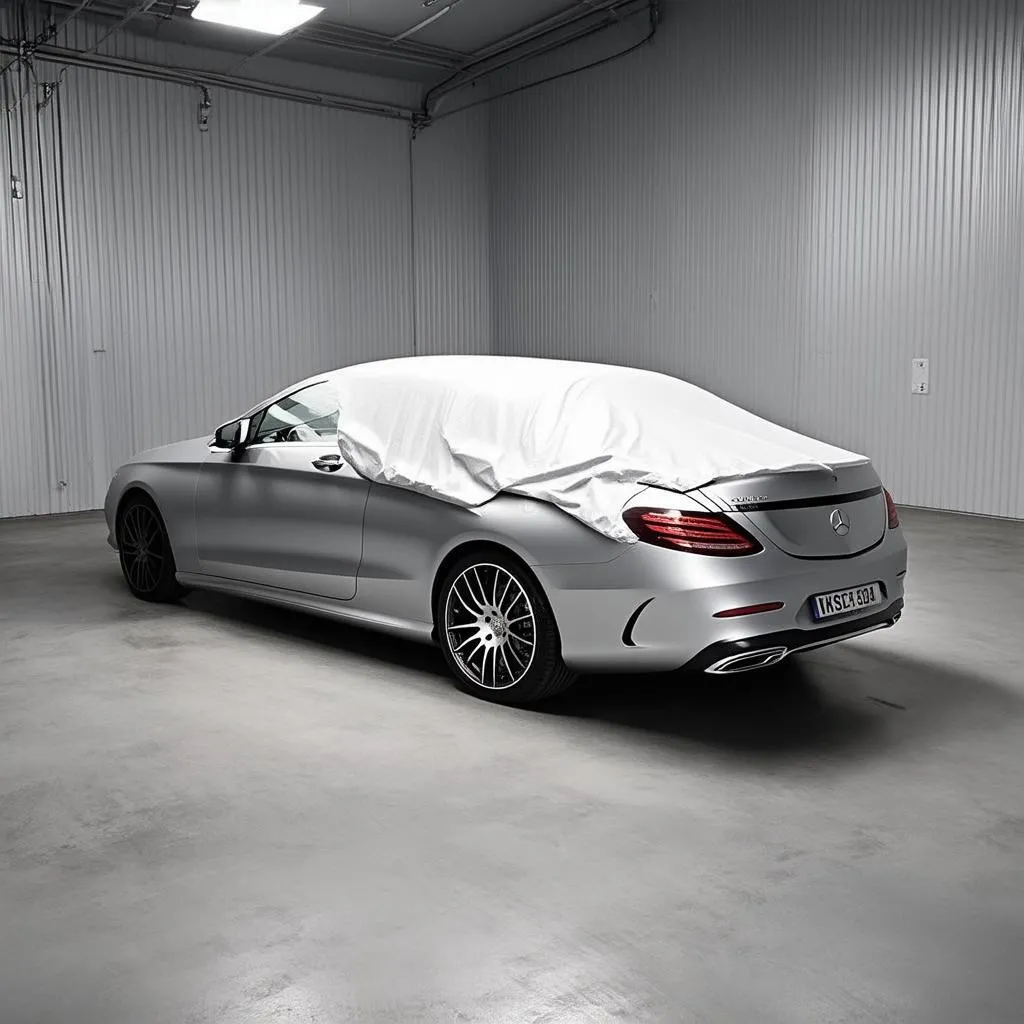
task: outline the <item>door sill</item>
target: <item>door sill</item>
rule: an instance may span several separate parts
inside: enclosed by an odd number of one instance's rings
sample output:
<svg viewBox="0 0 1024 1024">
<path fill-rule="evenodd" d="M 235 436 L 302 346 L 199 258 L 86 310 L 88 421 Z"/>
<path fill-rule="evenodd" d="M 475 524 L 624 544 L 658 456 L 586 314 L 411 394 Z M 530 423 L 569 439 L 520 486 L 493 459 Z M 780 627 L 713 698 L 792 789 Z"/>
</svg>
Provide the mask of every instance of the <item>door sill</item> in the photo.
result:
<svg viewBox="0 0 1024 1024">
<path fill-rule="evenodd" d="M 200 573 L 178 572 L 175 578 L 184 586 L 243 598 L 285 607 L 425 643 L 433 643 L 433 623 L 406 620 L 356 609 L 352 605 L 352 599 L 345 600 L 324 598 L 306 593 Z"/>
</svg>

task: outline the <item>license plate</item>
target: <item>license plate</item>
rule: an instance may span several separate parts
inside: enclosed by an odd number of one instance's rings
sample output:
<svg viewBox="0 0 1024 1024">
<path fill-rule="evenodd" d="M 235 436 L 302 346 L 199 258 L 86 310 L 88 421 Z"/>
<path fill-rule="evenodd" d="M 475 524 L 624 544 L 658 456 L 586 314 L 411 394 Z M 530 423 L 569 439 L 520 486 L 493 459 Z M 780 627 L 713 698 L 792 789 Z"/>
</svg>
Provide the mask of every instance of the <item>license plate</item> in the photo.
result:
<svg viewBox="0 0 1024 1024">
<path fill-rule="evenodd" d="M 881 604 L 883 600 L 881 586 L 877 582 L 860 586 L 817 595 L 812 598 L 812 609 L 815 620 L 821 620 L 845 614 L 849 614 L 871 608 Z"/>
</svg>

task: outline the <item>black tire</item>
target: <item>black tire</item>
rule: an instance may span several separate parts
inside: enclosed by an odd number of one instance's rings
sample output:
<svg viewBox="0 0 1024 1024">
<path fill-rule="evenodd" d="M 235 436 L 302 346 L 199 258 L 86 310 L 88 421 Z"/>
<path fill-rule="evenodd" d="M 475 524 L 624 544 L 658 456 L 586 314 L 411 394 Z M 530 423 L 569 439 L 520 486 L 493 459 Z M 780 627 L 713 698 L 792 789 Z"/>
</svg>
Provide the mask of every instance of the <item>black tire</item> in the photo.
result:
<svg viewBox="0 0 1024 1024">
<path fill-rule="evenodd" d="M 497 703 L 522 706 L 547 700 L 567 691 L 577 678 L 562 662 L 560 637 L 551 607 L 535 578 L 518 560 L 498 549 L 474 551 L 451 565 L 439 589 L 435 617 L 438 641 L 459 688 L 466 693 Z"/>
<path fill-rule="evenodd" d="M 119 509 L 116 525 L 116 535 L 120 565 L 126 582 L 132 594 L 139 599 L 152 602 L 172 602 L 183 596 L 187 591 L 176 580 L 176 566 L 168 534 L 163 520 L 154 502 L 147 496 L 140 493 L 129 496 Z"/>
</svg>

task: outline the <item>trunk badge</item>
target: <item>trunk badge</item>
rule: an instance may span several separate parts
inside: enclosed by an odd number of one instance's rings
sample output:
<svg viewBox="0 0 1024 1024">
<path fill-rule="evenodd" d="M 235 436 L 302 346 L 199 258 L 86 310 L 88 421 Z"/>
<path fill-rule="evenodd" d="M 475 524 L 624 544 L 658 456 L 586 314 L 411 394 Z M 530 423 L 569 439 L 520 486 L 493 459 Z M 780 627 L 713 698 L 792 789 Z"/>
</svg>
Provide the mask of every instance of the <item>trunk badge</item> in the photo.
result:
<svg viewBox="0 0 1024 1024">
<path fill-rule="evenodd" d="M 848 535 L 850 531 L 851 525 L 849 517 L 840 509 L 835 509 L 831 514 L 830 521 L 832 528 L 838 537 L 844 537 Z"/>
</svg>

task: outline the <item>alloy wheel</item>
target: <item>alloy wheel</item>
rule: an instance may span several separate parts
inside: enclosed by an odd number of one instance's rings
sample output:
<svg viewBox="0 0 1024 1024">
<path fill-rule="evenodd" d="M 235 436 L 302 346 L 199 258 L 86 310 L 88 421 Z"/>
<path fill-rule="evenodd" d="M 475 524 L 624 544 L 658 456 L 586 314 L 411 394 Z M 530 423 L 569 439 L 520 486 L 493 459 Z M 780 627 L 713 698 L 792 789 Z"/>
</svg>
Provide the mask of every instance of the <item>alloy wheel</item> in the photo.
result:
<svg viewBox="0 0 1024 1024">
<path fill-rule="evenodd" d="M 119 544 L 121 551 L 125 572 L 132 587 L 141 593 L 152 593 L 157 589 L 163 576 L 164 568 L 168 554 L 166 540 L 162 526 L 155 512 L 144 503 L 135 503 L 127 509 L 122 518 Z"/>
<path fill-rule="evenodd" d="M 533 663 L 537 640 L 537 621 L 533 606 L 523 586 L 506 568 L 490 563 L 469 565 L 451 584 L 445 601 L 444 618 L 447 643 L 456 663 L 465 676 L 474 683 L 489 690 L 501 690 L 513 687 L 525 677 Z"/>
</svg>

